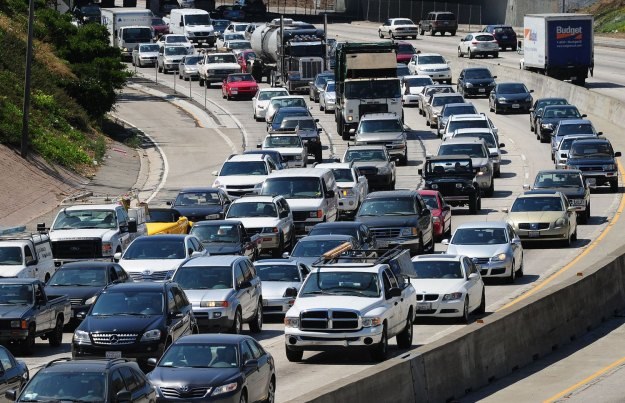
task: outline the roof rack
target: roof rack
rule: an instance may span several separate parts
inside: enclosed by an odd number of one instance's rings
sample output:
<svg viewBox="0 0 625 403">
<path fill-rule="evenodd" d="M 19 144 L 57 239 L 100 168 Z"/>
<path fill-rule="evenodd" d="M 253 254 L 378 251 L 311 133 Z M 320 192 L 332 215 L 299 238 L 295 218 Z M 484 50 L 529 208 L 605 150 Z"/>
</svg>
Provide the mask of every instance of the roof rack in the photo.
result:
<svg viewBox="0 0 625 403">
<path fill-rule="evenodd" d="M 47 368 L 57 363 L 62 362 L 67 362 L 72 360 L 72 358 L 70 357 L 61 357 L 63 358 L 58 358 L 51 361 L 46 364 L 44 368 Z"/>
<path fill-rule="evenodd" d="M 398 245 L 390 249 L 351 249 L 351 245 L 346 242 L 320 256 L 312 265 L 317 267 L 336 264 L 337 263 L 345 263 L 350 260 L 357 263 L 361 263 L 367 266 L 374 266 L 380 264 L 386 264 L 399 256 L 406 251 Z"/>
<path fill-rule="evenodd" d="M 5 241 L 22 241 L 27 239 L 33 241 L 31 242 L 36 243 L 34 237 L 36 236 L 47 235 L 48 228 L 45 227 L 45 223 L 37 223 L 37 232 L 35 233 L 27 231 L 25 226 L 13 227 L 2 229 L 0 229 L 0 240 Z"/>
</svg>

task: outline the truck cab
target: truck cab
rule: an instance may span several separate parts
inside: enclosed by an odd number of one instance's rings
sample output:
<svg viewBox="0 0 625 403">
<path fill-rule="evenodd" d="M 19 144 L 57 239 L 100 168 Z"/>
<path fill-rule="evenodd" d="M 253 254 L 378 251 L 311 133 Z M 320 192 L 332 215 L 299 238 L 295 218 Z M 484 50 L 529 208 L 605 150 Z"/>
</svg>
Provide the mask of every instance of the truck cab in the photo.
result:
<svg viewBox="0 0 625 403">
<path fill-rule="evenodd" d="M 47 281 L 55 271 L 55 267 L 52 254 L 52 247 L 48 235 L 44 234 L 23 234 L 3 235 L 0 232 L 0 277 L 9 278 L 36 278 L 42 281 Z"/>
<path fill-rule="evenodd" d="M 208 12 L 204 10 L 192 8 L 182 8 L 180 9 L 174 9 L 170 12 L 169 31 L 175 34 L 183 34 L 193 43 L 198 46 L 206 46 L 211 47 L 215 45 L 216 37 L 214 32 L 214 28 L 211 23 L 211 19 Z"/>
</svg>

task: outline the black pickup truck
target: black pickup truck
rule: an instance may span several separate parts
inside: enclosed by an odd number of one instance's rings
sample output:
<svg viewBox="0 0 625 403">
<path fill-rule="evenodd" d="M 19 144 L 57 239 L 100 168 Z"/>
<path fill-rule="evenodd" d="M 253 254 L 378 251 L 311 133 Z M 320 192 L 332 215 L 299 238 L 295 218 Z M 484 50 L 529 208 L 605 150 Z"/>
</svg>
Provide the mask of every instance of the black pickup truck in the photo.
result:
<svg viewBox="0 0 625 403">
<path fill-rule="evenodd" d="M 21 347 L 23 354 L 28 355 L 33 353 L 36 337 L 49 340 L 50 345 L 58 346 L 62 343 L 63 328 L 69 321 L 71 317 L 71 305 L 67 296 L 46 295 L 43 282 L 33 278 L 2 278 L 0 282 L 0 344 L 6 345 L 10 343 L 16 343 Z"/>
</svg>

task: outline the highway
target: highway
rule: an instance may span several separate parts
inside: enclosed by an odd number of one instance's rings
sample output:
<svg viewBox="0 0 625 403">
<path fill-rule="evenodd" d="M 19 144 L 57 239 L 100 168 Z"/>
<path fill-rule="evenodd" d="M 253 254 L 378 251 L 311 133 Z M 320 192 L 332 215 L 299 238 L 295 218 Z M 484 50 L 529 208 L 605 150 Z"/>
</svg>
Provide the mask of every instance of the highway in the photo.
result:
<svg viewBox="0 0 625 403">
<path fill-rule="evenodd" d="M 181 187 L 198 185 L 211 186 L 213 179 L 211 175 L 232 152 L 254 147 L 266 135 L 264 124 L 252 120 L 251 101 L 224 101 L 217 86 L 207 90 L 195 82 L 191 83 L 192 98 L 203 107 L 206 94 L 207 116 L 199 116 L 196 110 L 189 113 L 181 105 L 171 106 L 172 97 L 147 88 L 147 80 L 155 80 L 155 69 L 144 68 L 137 71 L 137 77 L 130 89 L 123 93 L 115 114 L 145 131 L 159 144 L 166 159 L 162 173 L 162 186 L 151 201 L 153 207 L 172 199 Z M 601 257 L 607 247 L 615 248 L 623 243 L 619 238 L 619 231 L 612 231 L 605 236 L 600 247 L 590 246 L 608 226 L 619 206 L 621 194 L 612 194 L 603 189 L 592 193 L 592 217 L 588 225 L 579 226 L 579 240 L 570 248 L 553 247 L 549 245 L 527 248 L 525 252 L 524 276 L 512 285 L 495 282 L 487 282 L 487 312 L 493 312 L 555 273 L 580 256 L 578 263 L 559 275 L 552 283 L 576 274 L 586 264 Z M 483 199 L 481 213 L 477 216 L 469 216 L 464 209 L 453 209 L 453 228 L 463 222 L 479 220 L 497 220 L 503 218 L 502 209 L 510 206 L 516 195 L 522 192 L 524 184 L 531 183 L 538 169 L 553 169 L 547 145 L 539 143 L 530 131 L 527 115 L 495 115 L 488 112 L 487 100 L 470 99 L 480 111 L 488 114 L 499 129 L 501 140 L 505 144 L 501 178 L 495 180 L 495 197 Z M 265 324 L 260 341 L 277 360 L 277 401 L 285 401 L 322 386 L 326 383 L 358 372 L 372 365 L 368 357 L 346 354 L 306 353 L 304 362 L 297 364 L 289 363 L 284 355 L 283 327 L 279 320 Z M 417 171 L 427 152 L 434 153 L 440 142 L 414 109 L 405 109 L 406 123 L 411 129 L 409 139 L 409 166 L 398 168 L 397 188 L 415 188 L 421 183 Z M 625 92 L 619 90 L 625 81 L 618 73 L 617 55 L 623 51 L 597 47 L 595 54 L 595 77 L 589 80 L 589 87 L 606 95 L 625 97 Z M 324 151 L 324 159 L 339 157 L 346 148 L 346 143 L 337 136 L 333 115 L 320 112 L 317 105 L 310 103 L 324 130 L 322 140 L 327 147 Z M 426 320 L 415 325 L 414 348 L 434 341 L 462 327 L 454 322 Z M 343 40 L 377 40 L 376 24 L 330 24 L 329 33 Z M 437 37 L 421 37 L 412 43 L 423 52 L 438 51 L 454 63 L 458 37 Z M 70 345 L 66 343 L 59 349 L 48 348 L 47 343 L 35 356 L 27 359 L 31 371 L 54 357 L 67 355 Z M 501 58 L 483 62 L 517 66 L 519 56 L 515 53 L 500 53 Z M 176 88 L 182 98 L 189 95 L 189 83 L 176 79 Z M 158 74 L 158 83 L 173 89 L 174 75 Z M 618 129 L 605 122 L 594 121 L 598 130 L 608 133 L 618 133 Z M 614 149 L 625 151 L 623 141 L 618 139 Z M 64 339 L 68 343 L 72 334 L 66 333 Z M 401 353 L 393 348 L 391 354 Z M 437 245 L 438 252 L 445 249 Z"/>
</svg>

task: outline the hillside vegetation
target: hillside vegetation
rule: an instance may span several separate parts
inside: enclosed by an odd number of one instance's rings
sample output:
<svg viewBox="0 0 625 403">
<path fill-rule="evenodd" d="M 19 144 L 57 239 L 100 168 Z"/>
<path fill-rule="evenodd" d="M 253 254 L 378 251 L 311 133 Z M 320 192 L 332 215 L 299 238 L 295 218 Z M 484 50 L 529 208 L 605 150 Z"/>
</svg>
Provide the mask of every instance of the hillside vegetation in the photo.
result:
<svg viewBox="0 0 625 403">
<path fill-rule="evenodd" d="M 625 0 L 600 0 L 588 8 L 579 11 L 593 14 L 595 19 L 595 32 L 604 33 L 625 33 Z"/>
<path fill-rule="evenodd" d="M 71 18 L 46 7 L 43 1 L 36 0 L 34 35 L 30 124 L 31 148 L 49 161 L 80 171 L 102 157 L 105 151 L 105 139 L 98 129 L 104 114 L 111 110 L 115 102 L 116 91 L 122 88 L 129 76 L 120 60 L 118 49 L 110 48 L 107 30 L 98 24 L 90 24 L 79 28 L 71 24 Z M 0 86 L 3 90 L 0 96 L 0 143 L 15 147 L 19 146 L 21 141 L 28 11 L 26 0 L 0 0 Z"/>
</svg>

